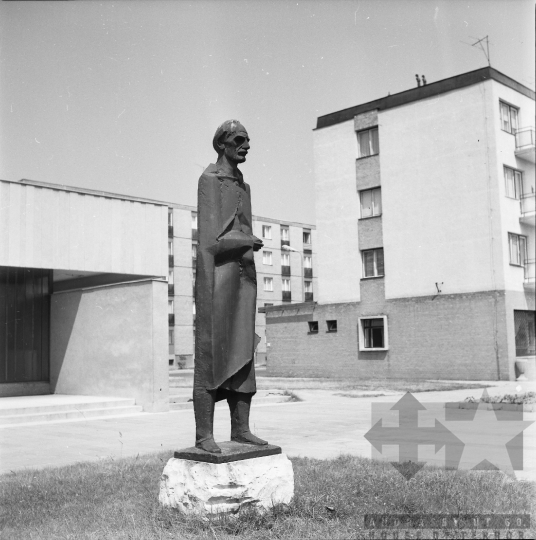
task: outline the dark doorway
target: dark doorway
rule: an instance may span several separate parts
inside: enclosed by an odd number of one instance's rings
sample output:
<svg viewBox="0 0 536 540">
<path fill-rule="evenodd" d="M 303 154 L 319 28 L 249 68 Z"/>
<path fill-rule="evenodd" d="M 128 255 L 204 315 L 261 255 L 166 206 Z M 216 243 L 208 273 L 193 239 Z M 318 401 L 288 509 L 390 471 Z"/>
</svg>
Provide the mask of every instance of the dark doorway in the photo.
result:
<svg viewBox="0 0 536 540">
<path fill-rule="evenodd" d="M 0 266 L 0 383 L 15 383 L 45 381 L 49 381 L 49 341 L 50 319 L 50 294 L 52 271 L 39 269 L 4 267 Z"/>
<path fill-rule="evenodd" d="M 536 338 L 535 334 L 536 318 L 536 312 L 534 311 L 514 310 L 515 337 L 516 347 L 516 356 L 530 356 L 536 354 Z"/>
</svg>

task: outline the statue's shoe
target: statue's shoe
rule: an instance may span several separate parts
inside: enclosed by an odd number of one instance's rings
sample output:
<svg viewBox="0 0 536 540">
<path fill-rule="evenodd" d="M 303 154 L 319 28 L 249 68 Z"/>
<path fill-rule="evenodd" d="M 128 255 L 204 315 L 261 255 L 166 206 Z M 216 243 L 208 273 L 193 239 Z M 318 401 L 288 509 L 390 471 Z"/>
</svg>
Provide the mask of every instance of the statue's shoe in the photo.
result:
<svg viewBox="0 0 536 540">
<path fill-rule="evenodd" d="M 268 442 L 254 435 L 250 432 L 245 432 L 239 435 L 231 436 L 231 441 L 240 443 L 256 445 L 262 446 L 268 444 Z"/>
<path fill-rule="evenodd" d="M 201 441 L 196 441 L 195 447 L 211 453 L 220 453 L 222 452 L 220 447 L 216 444 L 213 438 L 211 438 Z"/>
</svg>

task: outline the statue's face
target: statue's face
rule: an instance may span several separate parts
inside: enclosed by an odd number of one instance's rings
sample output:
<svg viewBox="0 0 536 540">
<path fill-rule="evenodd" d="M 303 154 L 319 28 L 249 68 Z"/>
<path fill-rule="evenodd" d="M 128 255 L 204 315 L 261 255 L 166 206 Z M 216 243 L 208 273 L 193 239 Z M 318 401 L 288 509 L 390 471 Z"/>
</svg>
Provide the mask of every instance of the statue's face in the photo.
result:
<svg viewBox="0 0 536 540">
<path fill-rule="evenodd" d="M 237 163 L 242 163 L 246 161 L 246 156 L 250 147 L 249 142 L 250 140 L 248 134 L 245 129 L 241 125 L 241 129 L 230 134 L 226 139 L 224 143 L 225 147 L 224 152 L 228 160 Z"/>
</svg>

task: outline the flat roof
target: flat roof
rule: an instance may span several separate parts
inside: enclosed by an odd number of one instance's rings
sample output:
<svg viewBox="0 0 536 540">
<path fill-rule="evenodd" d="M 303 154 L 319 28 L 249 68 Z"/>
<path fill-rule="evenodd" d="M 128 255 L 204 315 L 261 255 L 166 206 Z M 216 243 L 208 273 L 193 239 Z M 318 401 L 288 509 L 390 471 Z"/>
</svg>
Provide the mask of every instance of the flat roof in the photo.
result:
<svg viewBox="0 0 536 540">
<path fill-rule="evenodd" d="M 193 206 L 132 196 L 97 190 L 83 188 L 28 179 L 22 179 L 18 181 L 6 180 L 0 179 L 0 182 L 18 184 L 51 189 L 58 191 L 63 191 L 72 192 L 107 198 L 117 199 L 150 204 L 170 207 L 195 212 L 197 211 L 197 207 Z M 282 224 L 292 226 L 303 227 L 315 230 L 315 225 L 283 220 L 279 220 L 272 218 L 268 218 L 252 215 L 254 221 Z"/>
<path fill-rule="evenodd" d="M 356 115 L 373 110 L 384 110 L 427 98 L 492 79 L 534 100 L 536 95 L 534 91 L 491 67 L 487 66 L 476 70 L 414 88 L 342 110 L 318 117 L 316 130 L 353 119 Z"/>
</svg>

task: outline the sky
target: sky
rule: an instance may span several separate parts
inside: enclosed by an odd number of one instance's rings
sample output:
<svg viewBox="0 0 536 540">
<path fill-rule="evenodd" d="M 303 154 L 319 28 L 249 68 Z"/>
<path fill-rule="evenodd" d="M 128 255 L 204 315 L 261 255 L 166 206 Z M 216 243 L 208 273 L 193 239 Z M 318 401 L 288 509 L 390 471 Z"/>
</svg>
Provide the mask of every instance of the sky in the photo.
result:
<svg viewBox="0 0 536 540">
<path fill-rule="evenodd" d="M 113 1 L 77 0 L 58 2 L 0 2 L 0 179 L 14 180 L 24 178 L 196 206 L 197 181 L 204 168 L 217 157 L 212 147 L 213 132 L 224 120 L 236 118 L 247 127 L 252 147 L 241 169 L 251 188 L 254 215 L 305 223 L 315 222 L 314 197 L 313 133 L 316 117 L 415 87 L 415 73 L 424 74 L 429 83 L 488 65 L 482 50 L 470 44 L 489 35 L 491 66 L 534 90 L 534 0 L 291 0 L 155 0 Z"/>
</svg>

